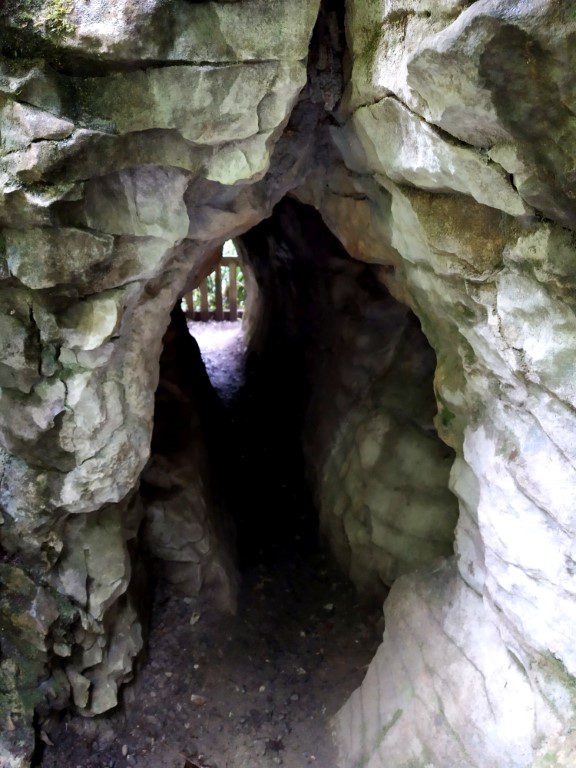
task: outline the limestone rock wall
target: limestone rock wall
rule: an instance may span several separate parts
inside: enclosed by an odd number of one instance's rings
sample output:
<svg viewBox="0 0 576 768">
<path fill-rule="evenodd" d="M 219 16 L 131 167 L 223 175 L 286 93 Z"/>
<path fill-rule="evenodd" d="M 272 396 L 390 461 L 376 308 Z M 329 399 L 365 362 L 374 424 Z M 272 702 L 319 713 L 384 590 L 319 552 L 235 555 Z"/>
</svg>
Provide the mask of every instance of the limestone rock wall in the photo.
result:
<svg viewBox="0 0 576 768">
<path fill-rule="evenodd" d="M 458 576 L 456 562 L 448 562 L 433 571 L 402 577 L 396 582 L 386 602 L 386 628 L 383 642 L 370 666 L 365 683 L 352 696 L 338 720 L 342 764 L 348 766 L 435 766 L 530 766 L 563 765 L 557 743 L 552 750 L 549 742 L 541 752 L 541 760 L 535 757 L 542 734 L 558 732 L 564 715 L 574 707 L 573 689 L 559 686 L 560 664 L 553 659 L 523 660 L 502 639 L 496 622 L 486 620 L 482 597 Z"/>
<path fill-rule="evenodd" d="M 436 355 L 437 431 L 456 454 L 450 481 L 460 507 L 454 561 L 397 579 L 386 607 L 387 628 L 383 645 L 360 691 L 342 711 L 336 723 L 344 768 L 541 768 L 575 763 L 573 681 L 576 670 L 574 379 L 575 306 L 574 73 L 576 10 L 573 0 L 382 0 L 347 0 L 344 90 L 340 102 L 340 38 L 328 17 L 305 91 L 307 46 L 319 4 L 310 0 L 239 0 L 235 2 L 52 0 L 6 1 L 0 10 L 0 498 L 2 549 L 0 613 L 0 761 L 9 768 L 25 767 L 32 749 L 32 710 L 64 706 L 71 697 L 80 712 L 97 714 L 113 706 L 143 640 L 133 594 L 142 506 L 136 487 L 149 454 L 161 342 L 172 307 L 222 241 L 257 224 L 289 190 L 317 208 L 352 258 L 370 262 L 393 296 L 414 311 Z M 351 423 L 338 448 L 351 462 L 363 459 L 348 452 L 358 428 Z"/>
<path fill-rule="evenodd" d="M 5 2 L 0 10 L 0 419 L 2 546 L 8 575 L 2 581 L 9 602 L 23 579 L 31 579 L 41 594 L 55 595 L 56 610 L 37 626 L 39 652 L 29 653 L 21 632 L 10 635 L 24 646 L 17 651 L 3 633 L 0 648 L 2 671 L 0 762 L 8 767 L 26 765 L 32 749 L 32 709 L 40 697 L 62 707 L 71 697 L 78 711 L 95 715 L 116 705 L 118 686 L 130 676 L 134 658 L 142 645 L 142 633 L 130 587 L 137 560 L 137 540 L 144 510 L 136 490 L 149 453 L 162 338 L 175 303 L 219 243 L 259 220 L 299 177 L 308 155 L 307 133 L 296 123 L 286 139 L 278 141 L 306 79 L 306 54 L 318 6 L 313 2 L 170 3 L 110 3 Z M 26 695 L 35 677 L 41 685 L 39 697 Z M 50 680 L 53 669 L 60 669 L 57 694 Z"/>
<path fill-rule="evenodd" d="M 568 735 L 574 721 L 573 677 L 575 673 L 574 488 L 573 340 L 575 336 L 574 275 L 576 244 L 574 238 L 573 131 L 575 7 L 573 3 L 432 2 L 396 0 L 379 4 L 350 0 L 347 12 L 347 42 L 352 55 L 345 95 L 333 136 L 336 151 L 298 195 L 321 210 L 325 220 L 355 257 L 383 265 L 383 276 L 392 293 L 414 309 L 437 355 L 438 432 L 457 452 L 450 483 L 461 503 L 456 539 L 456 567 L 398 580 L 385 609 L 387 624 L 383 646 L 358 696 L 345 706 L 336 723 L 345 765 L 432 768 L 486 766 L 524 768 L 575 762 L 574 746 Z M 511 693 L 515 722 L 503 730 L 499 707 Z"/>
</svg>

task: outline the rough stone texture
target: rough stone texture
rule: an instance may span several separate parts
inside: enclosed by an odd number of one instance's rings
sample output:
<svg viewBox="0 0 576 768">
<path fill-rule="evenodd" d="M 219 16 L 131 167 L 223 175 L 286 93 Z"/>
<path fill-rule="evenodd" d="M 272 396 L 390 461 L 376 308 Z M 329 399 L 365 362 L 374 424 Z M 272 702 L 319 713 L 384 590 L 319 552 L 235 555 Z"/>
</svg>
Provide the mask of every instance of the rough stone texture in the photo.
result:
<svg viewBox="0 0 576 768">
<path fill-rule="evenodd" d="M 532 764 L 534 748 L 544 733 L 560 732 L 566 711 L 573 706 L 570 695 L 558 688 L 554 678 L 556 670 L 553 662 L 538 663 L 519 657 L 504 642 L 495 623 L 484 619 L 484 608 L 481 596 L 459 577 L 455 562 L 449 562 L 430 573 L 402 577 L 397 581 L 386 602 L 387 627 L 382 644 L 368 671 L 367 681 L 351 698 L 340 715 L 343 765 L 377 767 L 383 765 L 414 766 L 490 766 L 503 765 L 515 768 Z"/>
<path fill-rule="evenodd" d="M 453 552 L 454 530 L 458 516 L 456 500 L 448 489 L 448 479 L 454 453 L 437 438 L 433 423 L 436 411 L 432 383 L 435 359 L 412 315 L 390 297 L 380 298 L 378 309 L 365 298 L 357 307 L 359 324 L 355 330 L 349 316 L 351 299 L 341 290 L 339 298 L 346 336 L 329 351 L 323 349 L 318 357 L 322 368 L 314 383 L 314 400 L 309 409 L 306 429 L 308 462 L 318 482 L 317 496 L 322 528 L 334 552 L 360 590 L 381 597 L 399 575 L 419 568 Z"/>
<path fill-rule="evenodd" d="M 382 4 L 359 0 L 350 0 L 347 24 L 348 38 L 353 64 L 344 110 L 350 113 L 365 104 L 373 104 L 391 94 L 416 114 L 443 130 L 448 137 L 478 148 L 513 177 L 515 187 L 524 201 L 555 221 L 573 227 L 576 222 L 571 174 L 574 160 L 573 114 L 574 86 L 571 74 L 574 63 L 573 35 L 576 22 L 573 4 L 538 0 L 507 4 L 494 0 L 442 0 L 390 0 Z"/>
<path fill-rule="evenodd" d="M 16 564 L 0 563 L 0 628 L 2 635 L 2 656 L 0 660 L 0 702 L 2 743 L 0 743 L 0 765 L 10 768 L 18 768 L 26 763 L 26 756 L 32 751 L 34 740 L 25 717 L 30 709 L 42 701 L 43 696 L 38 687 L 38 678 L 47 676 L 47 648 L 46 637 L 58 618 L 62 608 L 53 592 L 37 585 Z M 61 670 L 55 670 L 51 679 L 46 681 L 46 685 L 53 693 L 53 704 L 59 698 L 67 698 L 69 683 Z M 57 639 L 63 654 L 68 647 L 61 634 Z"/>
<path fill-rule="evenodd" d="M 65 691 L 52 705 L 65 706 L 70 696 L 78 712 L 95 715 L 116 705 L 119 686 L 131 675 L 134 658 L 142 646 L 142 631 L 132 587 L 140 561 L 143 506 L 136 489 L 149 455 L 162 338 L 178 296 L 198 279 L 218 244 L 259 220 L 301 175 L 313 129 L 297 118 L 287 139 L 279 139 L 306 79 L 305 57 L 318 5 L 314 2 L 170 4 L 167 19 L 162 3 L 45 2 L 5 3 L 0 12 L 0 279 L 0 421 L 2 546 L 10 573 L 3 582 L 8 601 L 21 591 L 17 568 L 40 590 L 54 590 L 58 609 L 45 628 L 40 657 L 4 637 L 0 641 L 2 698 L 0 739 L 3 765 L 26 765 L 32 749 L 30 733 L 33 708 L 52 696 L 48 677 L 58 668 Z M 209 562 L 216 571 L 220 555 L 213 535 L 198 539 L 206 567 L 194 584 L 208 584 Z M 148 505 L 149 547 L 167 557 L 163 524 Z M 40 694 L 27 695 L 41 681 Z"/>
<path fill-rule="evenodd" d="M 42 44 L 59 48 L 59 52 L 77 52 L 90 62 L 126 63 L 132 65 L 139 62 L 174 61 L 189 63 L 213 63 L 254 61 L 272 59 L 303 60 L 307 57 L 310 33 L 318 11 L 318 3 L 307 0 L 226 0 L 222 2 L 192 2 L 181 0 L 166 4 L 158 0 L 120 0 L 112 5 L 104 0 L 77 2 L 73 0 L 8 0 L 3 13 L 7 36 L 12 29 L 22 41 L 38 49 Z"/>
<path fill-rule="evenodd" d="M 148 457 L 162 337 L 177 297 L 201 272 L 215 246 L 257 224 L 290 189 L 318 210 L 352 257 L 372 263 L 394 297 L 413 309 L 436 354 L 437 430 L 456 453 L 450 484 L 461 504 L 456 536 L 456 568 L 446 565 L 398 580 L 390 597 L 385 643 L 361 690 L 337 721 L 344 768 L 542 768 L 575 764 L 573 678 L 576 672 L 574 365 L 576 263 L 574 177 L 574 42 L 576 15 L 573 1 L 427 0 L 347 0 L 347 83 L 328 138 L 322 116 L 338 102 L 338 33 L 328 18 L 322 24 L 325 45 L 316 46 L 306 94 L 292 110 L 305 80 L 305 55 L 318 4 L 302 0 L 177 3 L 40 0 L 26 4 L 9 1 L 0 10 L 0 402 L 0 504 L 2 517 L 1 760 L 11 768 L 24 766 L 30 753 L 32 709 L 66 705 L 68 685 L 78 710 L 95 713 L 112 706 L 142 641 L 130 586 L 142 509 L 135 489 Z"/>
<path fill-rule="evenodd" d="M 352 128 L 366 156 L 366 165 L 370 170 L 384 175 L 398 183 L 441 192 L 458 192 L 472 196 L 476 201 L 517 216 L 524 214 L 528 209 L 512 186 L 502 168 L 490 162 L 474 150 L 446 140 L 440 133 L 392 97 L 386 97 L 375 104 L 357 109 L 352 118 Z"/>
<path fill-rule="evenodd" d="M 389 602 L 384 646 L 355 703 L 345 707 L 337 723 L 344 764 L 394 767 L 542 766 L 576 760 L 569 734 L 574 718 L 573 687 L 575 635 L 573 486 L 574 480 L 572 367 L 574 326 L 573 269 L 576 257 L 570 163 L 574 81 L 569 77 L 576 20 L 572 3 L 406 2 L 350 2 L 346 28 L 353 65 L 334 138 L 338 151 L 298 194 L 314 205 L 354 256 L 384 265 L 382 275 L 391 292 L 414 309 L 437 355 L 436 387 L 439 433 L 457 452 L 450 483 L 461 503 L 456 539 L 458 569 L 398 581 Z M 516 692 L 509 706 L 519 714 L 517 725 L 473 744 L 467 716 L 474 716 L 497 696 L 498 684 Z M 464 656 L 452 664 L 445 661 L 454 634 L 421 613 L 412 592 L 428 595 L 427 578 L 445 598 L 439 615 L 466 629 L 457 640 Z M 477 664 L 471 616 L 496 660 L 481 667 L 486 692 L 474 696 L 461 682 Z M 528 682 L 520 686 L 516 667 L 498 666 L 504 648 L 515 656 Z M 412 649 L 401 669 L 390 661 L 391 646 Z M 448 689 L 462 692 L 456 709 L 442 713 L 449 702 Z M 492 735 L 498 716 L 482 718 L 482 730 Z M 430 676 L 438 694 L 426 701 Z M 521 715 L 527 706 L 547 716 Z M 401 679 L 407 676 L 416 693 L 411 695 Z M 507 181 L 495 164 L 511 175 Z M 422 706 L 409 695 L 422 696 Z"/>
</svg>

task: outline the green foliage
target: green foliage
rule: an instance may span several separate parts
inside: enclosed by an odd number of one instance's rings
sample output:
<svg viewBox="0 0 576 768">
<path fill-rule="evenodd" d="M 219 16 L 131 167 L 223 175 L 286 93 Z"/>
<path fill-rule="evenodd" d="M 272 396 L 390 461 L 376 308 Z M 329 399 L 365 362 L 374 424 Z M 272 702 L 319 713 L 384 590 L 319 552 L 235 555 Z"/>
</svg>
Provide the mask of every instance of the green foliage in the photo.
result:
<svg viewBox="0 0 576 768">
<path fill-rule="evenodd" d="M 36 0 L 26 0 L 22 2 L 12 2 L 8 9 L 13 16 L 16 25 L 22 28 L 35 28 L 43 26 L 50 37 L 58 38 L 70 35 L 74 32 L 75 28 L 69 17 L 74 9 L 73 0 Z"/>
<path fill-rule="evenodd" d="M 443 406 L 441 412 L 440 410 L 439 416 L 441 423 L 443 427 L 448 428 L 453 420 L 456 418 L 455 414 L 448 408 L 445 406 Z"/>
<path fill-rule="evenodd" d="M 73 0 L 51 0 L 45 7 L 44 21 L 47 29 L 55 35 L 62 36 L 71 35 L 74 31 L 74 26 L 69 19 L 69 15 L 73 9 Z"/>
</svg>

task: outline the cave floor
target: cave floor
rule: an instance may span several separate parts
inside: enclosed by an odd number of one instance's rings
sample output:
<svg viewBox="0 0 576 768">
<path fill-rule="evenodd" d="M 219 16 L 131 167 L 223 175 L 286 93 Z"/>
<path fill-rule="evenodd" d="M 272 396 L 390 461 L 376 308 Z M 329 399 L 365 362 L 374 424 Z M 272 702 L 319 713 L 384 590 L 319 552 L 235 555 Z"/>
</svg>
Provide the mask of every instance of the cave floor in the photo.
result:
<svg viewBox="0 0 576 768">
<path fill-rule="evenodd" d="M 307 500 L 303 484 L 293 479 L 296 472 L 275 472 L 275 465 L 263 463 L 279 451 L 279 443 L 271 447 L 272 435 L 254 425 L 254 408 L 259 396 L 242 396 L 244 344 L 239 323 L 209 323 L 192 329 L 201 347 L 207 371 L 228 412 L 238 469 L 231 502 L 243 508 L 248 531 L 266 515 L 273 523 L 242 566 L 237 616 L 222 613 L 207 602 L 178 596 L 162 588 L 157 591 L 145 657 L 141 661 L 135 681 L 125 690 L 123 706 L 100 718 L 81 718 L 68 714 L 45 734 L 53 744 L 45 747 L 42 768 L 245 768 L 302 767 L 334 768 L 337 764 L 330 732 L 330 719 L 362 680 L 376 649 L 382 628 L 382 610 L 360 603 L 353 587 L 306 532 Z M 292 524 L 285 528 L 276 524 L 284 508 Z"/>
<path fill-rule="evenodd" d="M 319 553 L 297 560 L 252 568 L 243 575 L 237 617 L 225 615 L 194 600 L 167 595 L 159 597 L 153 616 L 147 655 L 134 682 L 126 691 L 122 709 L 94 720 L 68 716 L 48 735 L 55 745 L 46 747 L 43 764 L 46 768 L 118 768 L 123 765 L 144 768 L 268 768 L 272 766 L 333 768 L 337 764 L 330 736 L 330 719 L 361 680 L 377 646 L 379 611 L 369 612 L 358 603 L 353 589 Z"/>
<path fill-rule="evenodd" d="M 195 337 L 200 347 L 204 363 L 212 384 L 223 403 L 228 404 L 233 400 L 242 386 L 244 379 L 243 362 L 244 364 L 245 345 L 241 321 L 209 321 L 207 322 L 189 322 L 188 326 L 191 334 Z"/>
</svg>

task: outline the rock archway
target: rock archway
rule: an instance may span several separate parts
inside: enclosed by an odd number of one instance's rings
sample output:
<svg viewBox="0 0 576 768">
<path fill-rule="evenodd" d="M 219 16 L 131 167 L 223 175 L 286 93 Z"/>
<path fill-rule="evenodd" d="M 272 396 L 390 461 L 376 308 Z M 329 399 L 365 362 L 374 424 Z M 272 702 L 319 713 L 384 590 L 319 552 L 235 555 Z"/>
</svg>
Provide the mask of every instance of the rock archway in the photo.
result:
<svg viewBox="0 0 576 768">
<path fill-rule="evenodd" d="M 339 713 L 337 730 L 342 766 L 539 768 L 573 763 L 576 600 L 574 594 L 574 224 L 574 4 L 401 0 L 381 4 L 350 0 L 345 6 L 306 0 L 118 3 L 33 1 L 6 3 L 0 12 L 0 305 L 1 585 L 0 765 L 26 767 L 33 752 L 33 719 L 72 702 L 82 713 L 96 715 L 114 707 L 143 642 L 137 607 L 139 533 L 144 512 L 138 486 L 149 457 L 162 340 L 178 296 L 190 288 L 222 241 L 252 231 L 287 194 L 315 210 L 352 258 L 372 265 L 371 278 L 416 315 L 435 353 L 436 432 L 455 453 L 449 484 L 459 501 L 455 554 L 410 574 L 389 563 L 358 529 L 355 547 L 338 519 L 353 518 L 358 488 L 335 483 L 321 515 L 329 537 L 357 582 L 395 581 L 385 607 L 387 626 L 382 644 L 362 686 Z M 385 425 L 360 420 L 354 435 L 367 444 L 359 460 L 385 480 L 374 456 L 385 444 Z M 270 219 L 267 243 L 303 239 L 285 222 L 291 201 Z M 319 434 L 334 435 L 320 418 L 306 443 L 313 468 Z M 331 458 L 351 460 L 345 433 Z M 245 237 L 247 251 L 258 247 L 258 229 Z M 338 468 L 328 462 L 321 470 L 334 478 Z"/>
</svg>

